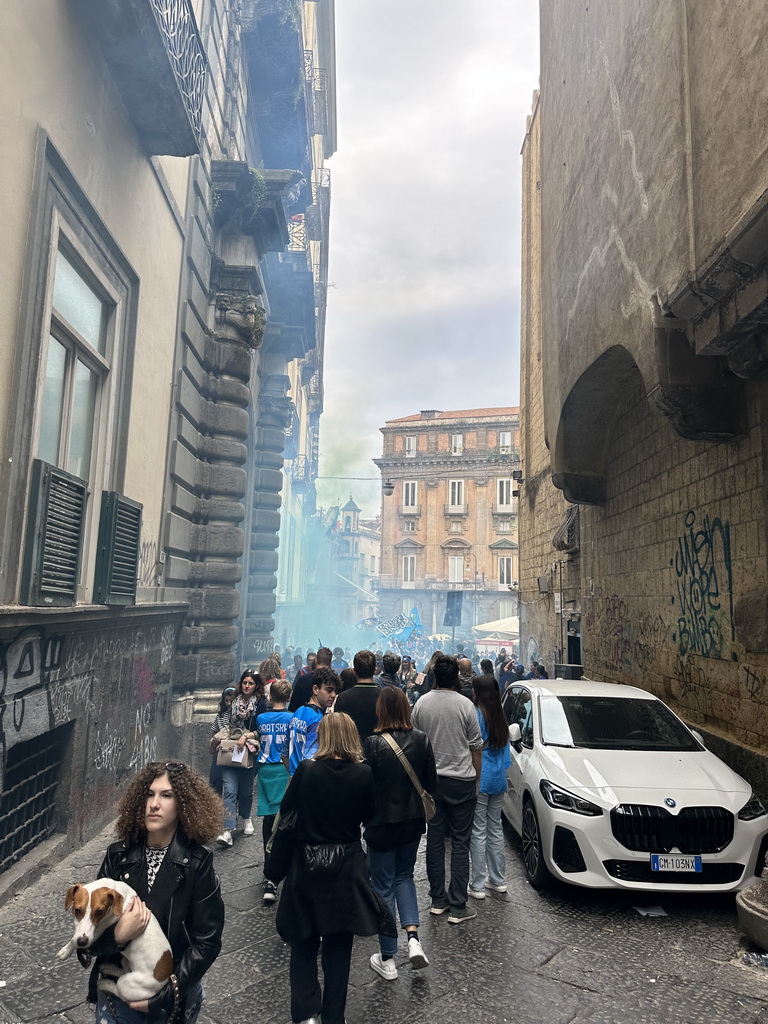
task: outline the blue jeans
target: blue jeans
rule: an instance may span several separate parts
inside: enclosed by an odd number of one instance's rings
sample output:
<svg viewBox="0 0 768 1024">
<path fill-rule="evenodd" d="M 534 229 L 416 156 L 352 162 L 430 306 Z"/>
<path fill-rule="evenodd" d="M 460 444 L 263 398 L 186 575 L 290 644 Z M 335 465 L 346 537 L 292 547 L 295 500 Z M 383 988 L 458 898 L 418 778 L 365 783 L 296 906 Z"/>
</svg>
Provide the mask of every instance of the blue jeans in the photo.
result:
<svg viewBox="0 0 768 1024">
<path fill-rule="evenodd" d="M 225 829 L 230 831 L 235 828 L 237 813 L 244 819 L 250 818 L 252 811 L 254 782 L 256 769 L 255 765 L 249 769 L 222 766 L 223 792 L 223 799 L 225 806 Z"/>
<path fill-rule="evenodd" d="M 372 887 L 388 906 L 396 924 L 397 921 L 395 910 L 397 905 L 401 927 L 419 926 L 419 918 L 416 891 L 413 874 L 420 838 L 410 843 L 388 850 L 379 850 L 368 846 L 368 856 Z M 393 956 L 397 953 L 397 938 L 379 935 L 379 942 L 382 955 Z"/>
<path fill-rule="evenodd" d="M 476 891 L 483 891 L 487 880 L 494 885 L 502 885 L 505 881 L 505 861 L 503 831 L 501 820 L 501 811 L 504 793 L 490 794 L 482 793 L 478 794 L 470 844 L 471 874 L 469 887 Z"/>
<path fill-rule="evenodd" d="M 97 998 L 95 1024 L 148 1024 L 149 1019 L 146 1014 L 130 1008 L 118 997 L 99 991 Z M 197 988 L 190 993 L 187 998 L 187 1005 L 182 1024 L 195 1024 L 199 1015 L 205 995 L 202 985 L 198 984 Z"/>
</svg>

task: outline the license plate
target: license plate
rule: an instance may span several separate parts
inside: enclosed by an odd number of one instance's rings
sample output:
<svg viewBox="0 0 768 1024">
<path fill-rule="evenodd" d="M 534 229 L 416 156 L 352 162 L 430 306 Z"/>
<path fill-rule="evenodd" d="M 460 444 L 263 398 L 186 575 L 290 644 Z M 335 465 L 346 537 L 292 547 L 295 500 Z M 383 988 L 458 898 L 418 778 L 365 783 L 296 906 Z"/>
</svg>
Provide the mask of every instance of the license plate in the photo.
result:
<svg viewBox="0 0 768 1024">
<path fill-rule="evenodd" d="M 651 854 L 651 871 L 676 872 L 702 872 L 702 857 L 699 855 L 689 855 L 691 856 L 668 854 L 663 855 Z"/>
</svg>

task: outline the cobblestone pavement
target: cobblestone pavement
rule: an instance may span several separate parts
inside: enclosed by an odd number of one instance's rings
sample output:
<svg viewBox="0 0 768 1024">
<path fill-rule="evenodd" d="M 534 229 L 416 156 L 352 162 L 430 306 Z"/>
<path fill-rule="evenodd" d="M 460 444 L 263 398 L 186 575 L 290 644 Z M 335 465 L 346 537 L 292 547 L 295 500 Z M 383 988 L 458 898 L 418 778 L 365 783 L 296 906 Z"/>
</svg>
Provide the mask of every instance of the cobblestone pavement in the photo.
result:
<svg viewBox="0 0 768 1024">
<path fill-rule="evenodd" d="M 402 945 L 397 959 L 400 975 L 395 983 L 378 978 L 367 964 L 376 947 L 375 939 L 356 939 L 347 1010 L 348 1024 L 488 1024 L 507 1021 L 521 1024 L 768 1024 L 768 970 L 741 965 L 740 958 L 747 946 L 737 928 L 733 897 L 630 895 L 561 888 L 547 894 L 536 893 L 524 880 L 516 840 L 507 836 L 508 894 L 470 903 L 479 914 L 475 920 L 456 926 L 427 914 L 428 898 L 423 866 L 417 876 L 423 917 L 420 935 L 431 964 L 427 970 L 411 971 Z M 93 1024 L 93 1015 L 85 1003 L 86 974 L 74 957 L 60 965 L 54 959 L 55 952 L 71 936 L 72 924 L 62 905 L 69 884 L 93 879 L 111 834 L 104 833 L 0 908 L 0 1023 Z M 222 953 L 206 977 L 207 1000 L 199 1024 L 286 1024 L 289 1020 L 288 951 L 274 930 L 274 909 L 261 906 L 261 847 L 258 828 L 254 838 L 237 837 L 235 847 L 216 855 L 228 914 Z M 662 905 L 668 917 L 643 917 L 634 907 Z"/>
</svg>

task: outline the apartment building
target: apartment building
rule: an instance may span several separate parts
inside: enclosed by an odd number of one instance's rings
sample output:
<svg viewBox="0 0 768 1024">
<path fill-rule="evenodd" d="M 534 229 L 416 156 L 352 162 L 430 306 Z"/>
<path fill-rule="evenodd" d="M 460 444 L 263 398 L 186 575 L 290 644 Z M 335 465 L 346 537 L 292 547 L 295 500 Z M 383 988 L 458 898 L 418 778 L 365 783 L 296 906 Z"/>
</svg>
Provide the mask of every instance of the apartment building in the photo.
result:
<svg viewBox="0 0 768 1024">
<path fill-rule="evenodd" d="M 471 626 L 517 614 L 518 542 L 516 485 L 513 475 L 519 464 L 519 411 L 518 407 L 449 411 L 427 410 L 387 422 L 381 429 L 383 440 L 382 458 L 374 460 L 383 475 L 382 542 L 379 616 L 384 619 L 417 608 L 427 634 L 443 633 L 447 609 L 458 636 L 470 636 Z"/>
</svg>

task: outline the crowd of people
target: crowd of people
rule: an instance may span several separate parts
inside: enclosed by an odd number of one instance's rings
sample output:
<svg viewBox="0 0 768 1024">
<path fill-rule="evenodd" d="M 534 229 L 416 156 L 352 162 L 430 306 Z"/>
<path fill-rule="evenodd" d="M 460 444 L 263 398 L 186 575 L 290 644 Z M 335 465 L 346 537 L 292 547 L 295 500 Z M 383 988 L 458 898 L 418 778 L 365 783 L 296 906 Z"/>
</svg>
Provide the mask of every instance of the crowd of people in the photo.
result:
<svg viewBox="0 0 768 1024">
<path fill-rule="evenodd" d="M 214 839 L 221 850 L 232 848 L 238 835 L 254 836 L 254 788 L 264 854 L 263 902 L 277 905 L 276 929 L 290 947 L 291 1019 L 299 1024 L 343 1024 L 354 935 L 378 935 L 378 951 L 370 957 L 370 968 L 387 981 L 397 980 L 398 919 L 411 969 L 422 970 L 430 964 L 419 935 L 420 921 L 414 874 L 424 833 L 431 913 L 457 926 L 478 916 L 475 903 L 491 892 L 506 892 L 501 808 L 510 759 L 508 730 L 500 699 L 507 681 L 527 676 L 521 664 L 502 650 L 493 662 L 460 648 L 453 656 L 436 650 L 420 667 L 411 655 L 321 647 L 315 652 L 288 651 L 287 669 L 277 651 L 224 690 L 212 725 L 209 785 L 192 767 L 172 762 L 150 764 L 136 777 L 121 805 L 117 843 L 108 851 L 99 876 L 130 879 L 139 897 L 91 952 L 98 957 L 93 978 L 144 928 L 153 910 L 171 943 L 175 973 L 154 1000 L 128 1004 L 99 992 L 99 1024 L 132 1024 L 150 1018 L 194 1024 L 202 1001 L 201 979 L 220 951 L 224 908 L 206 843 Z M 450 845 L 450 873 L 446 873 L 446 851 Z M 532 662 L 528 678 L 538 671 Z"/>
</svg>

